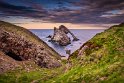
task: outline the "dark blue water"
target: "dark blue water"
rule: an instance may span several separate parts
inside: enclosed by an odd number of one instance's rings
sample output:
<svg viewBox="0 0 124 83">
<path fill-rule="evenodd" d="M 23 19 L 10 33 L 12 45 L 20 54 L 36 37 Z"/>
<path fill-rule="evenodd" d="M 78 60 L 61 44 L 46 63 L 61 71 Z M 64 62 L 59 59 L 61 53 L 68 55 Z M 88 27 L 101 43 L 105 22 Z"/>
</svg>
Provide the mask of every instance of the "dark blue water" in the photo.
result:
<svg viewBox="0 0 124 83">
<path fill-rule="evenodd" d="M 49 38 L 45 38 L 48 37 L 46 36 L 53 35 L 53 30 L 51 29 L 32 29 L 34 30 L 29 30 L 31 31 L 44 41 L 51 47 L 55 50 L 61 55 L 64 56 L 69 56 L 67 55 L 65 50 L 71 50 L 71 54 L 73 52 L 79 48 L 80 48 L 80 46 L 84 44 L 84 43 L 90 39 L 98 33 L 102 32 L 105 30 L 92 29 L 88 30 L 90 29 L 78 29 L 74 30 L 76 29 L 71 30 L 72 34 L 73 32 L 75 36 L 81 40 L 77 41 L 72 41 L 72 43 L 67 46 L 59 46 L 59 45 L 54 43 L 48 42 Z M 73 38 L 69 35 L 71 38 L 71 39 Z"/>
</svg>

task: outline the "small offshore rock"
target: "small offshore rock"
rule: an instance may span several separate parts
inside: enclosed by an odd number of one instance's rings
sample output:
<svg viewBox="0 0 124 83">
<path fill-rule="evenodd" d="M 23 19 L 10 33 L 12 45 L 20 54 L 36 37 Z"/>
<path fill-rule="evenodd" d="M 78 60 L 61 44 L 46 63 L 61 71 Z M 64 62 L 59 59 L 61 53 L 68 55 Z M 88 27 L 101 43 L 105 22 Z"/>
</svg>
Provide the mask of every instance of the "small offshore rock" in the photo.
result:
<svg viewBox="0 0 124 83">
<path fill-rule="evenodd" d="M 69 36 L 66 34 L 70 33 L 72 35 L 73 39 L 73 41 L 78 41 L 79 40 L 68 28 L 63 25 L 59 26 L 59 28 L 54 27 L 54 34 L 51 38 L 52 41 L 55 42 L 59 43 L 59 45 L 65 46 L 69 44 L 71 44 L 71 40 Z"/>
</svg>

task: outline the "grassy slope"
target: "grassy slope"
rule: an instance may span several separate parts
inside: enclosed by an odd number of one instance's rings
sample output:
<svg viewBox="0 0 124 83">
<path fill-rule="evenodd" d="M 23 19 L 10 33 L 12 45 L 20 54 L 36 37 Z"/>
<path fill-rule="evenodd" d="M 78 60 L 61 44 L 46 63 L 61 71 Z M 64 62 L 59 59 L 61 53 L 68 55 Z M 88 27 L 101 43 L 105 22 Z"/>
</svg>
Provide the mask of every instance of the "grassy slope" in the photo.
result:
<svg viewBox="0 0 124 83">
<path fill-rule="evenodd" d="M 57 55 L 60 55 L 56 52 L 43 41 L 40 39 L 35 35 L 33 33 L 22 27 L 17 26 L 6 22 L 0 21 L 0 29 L 3 29 L 9 32 L 13 32 L 18 34 L 19 35 L 24 36 L 22 37 L 26 37 L 26 39 L 29 39 L 27 40 L 37 43 L 35 44 L 40 44 L 46 47 L 46 49 L 50 51 L 52 54 L 53 55 L 57 58 L 60 59 L 60 56 Z"/>
<path fill-rule="evenodd" d="M 0 83 L 35 83 L 39 82 L 40 79 L 40 83 L 43 83 L 49 79 L 53 78 L 54 77 L 63 73 L 63 67 L 51 69 L 43 68 L 38 68 L 38 67 L 33 71 L 28 72 L 22 69 L 23 70 L 19 69 L 18 69 L 14 71 L 8 71 L 7 73 L 1 74 L 0 75 Z"/>
<path fill-rule="evenodd" d="M 40 70 L 30 72 L 20 71 L 9 72 L 0 76 L 0 82 L 5 83 L 15 83 L 13 82 L 20 83 L 28 83 L 33 81 L 36 82 L 36 81 L 39 83 L 99 83 L 97 82 L 106 83 L 123 83 L 124 81 L 124 26 L 115 26 L 111 28 L 102 33 L 98 34 L 90 40 L 87 42 L 90 42 L 96 46 L 99 46 L 99 49 L 96 49 L 95 47 L 91 49 L 87 49 L 84 54 L 80 57 L 77 56 L 78 52 L 79 51 L 74 52 L 72 56 L 69 61 L 71 66 L 69 67 L 70 66 L 65 67 L 65 64 L 63 67 L 55 69 L 38 69 Z M 65 73 L 65 69 L 66 67 L 66 71 Z M 67 63 L 66 65 L 68 65 Z M 5 80 L 6 79 L 8 80 Z"/>
<path fill-rule="evenodd" d="M 0 83 L 16 83 L 14 82 L 19 83 L 27 83 L 37 80 L 42 79 L 46 80 L 46 78 L 48 78 L 53 77 L 53 76 L 58 74 L 63 72 L 64 71 L 61 72 L 62 69 L 63 71 L 63 68 L 63 67 L 53 69 L 41 68 L 30 62 L 24 66 L 31 66 L 29 65 L 33 66 L 33 70 L 30 70 L 28 73 L 26 69 L 25 71 L 25 68 L 18 68 L 14 71 L 9 71 L 3 74 L 0 74 Z M 24 37 L 26 37 L 26 39 L 35 43 L 38 44 L 45 46 L 46 50 L 52 51 L 50 52 L 53 53 L 54 56 L 58 59 L 60 59 L 60 57 L 58 53 L 56 52 L 44 42 L 35 35 L 26 29 L 22 27 L 16 26 L 12 24 L 6 22 L 0 21 L 0 30 L 3 29 L 9 32 L 11 32 L 20 35 Z M 18 65 L 20 65 L 24 62 L 16 62 L 21 64 Z M 1 55 L 2 55 L 1 51 L 0 54 Z M 20 66 L 22 67 L 25 65 Z M 57 70 L 58 72 L 55 71 Z"/>
<path fill-rule="evenodd" d="M 33 63 L 34 62 L 28 61 L 16 61 L 14 60 L 13 62 L 13 59 L 5 55 L 4 54 L 4 53 L 0 51 L 0 64 L 4 63 L 4 65 L 9 66 L 9 64 L 18 65 L 17 67 L 10 67 L 14 69 L 13 71 L 11 70 L 9 71 L 8 69 L 7 72 L 3 73 L 0 73 L 0 83 L 36 83 L 40 81 L 40 83 L 43 83 L 49 79 L 50 79 L 59 75 L 63 74 L 65 69 L 65 65 L 63 64 L 64 65 L 59 68 L 47 69 L 49 68 L 42 68 Z M 5 62 L 2 61 L 1 63 L 1 59 L 5 61 Z M 4 57 L 1 57 L 2 56 Z"/>
<path fill-rule="evenodd" d="M 99 82 L 104 83 L 123 83 L 124 81 L 124 25 L 119 25 L 121 26 L 114 26 L 111 28 L 102 33 L 98 34 L 90 40 L 87 42 L 90 42 L 94 44 L 95 45 L 101 47 L 98 49 L 93 48 L 91 49 L 87 49 L 84 54 L 80 57 L 77 57 L 77 55 L 78 51 L 76 51 L 73 55 L 70 60 L 72 66 L 65 74 L 61 75 L 56 78 L 54 78 L 46 82 L 52 83 L 50 82 L 61 83 L 95 83 Z"/>
</svg>

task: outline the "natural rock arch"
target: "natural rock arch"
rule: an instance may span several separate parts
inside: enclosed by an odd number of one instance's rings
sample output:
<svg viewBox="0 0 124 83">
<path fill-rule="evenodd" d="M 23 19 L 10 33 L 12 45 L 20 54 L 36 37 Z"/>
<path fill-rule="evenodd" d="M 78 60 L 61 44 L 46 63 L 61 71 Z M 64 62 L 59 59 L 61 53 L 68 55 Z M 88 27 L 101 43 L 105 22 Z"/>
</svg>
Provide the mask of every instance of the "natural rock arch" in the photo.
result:
<svg viewBox="0 0 124 83">
<path fill-rule="evenodd" d="M 63 25 L 59 26 L 59 28 L 54 27 L 54 34 L 51 38 L 52 41 L 57 42 L 61 45 L 63 46 L 67 45 L 71 43 L 71 41 L 67 34 L 70 33 L 72 35 L 73 39 L 73 41 L 78 41 L 79 39 L 67 28 Z"/>
</svg>

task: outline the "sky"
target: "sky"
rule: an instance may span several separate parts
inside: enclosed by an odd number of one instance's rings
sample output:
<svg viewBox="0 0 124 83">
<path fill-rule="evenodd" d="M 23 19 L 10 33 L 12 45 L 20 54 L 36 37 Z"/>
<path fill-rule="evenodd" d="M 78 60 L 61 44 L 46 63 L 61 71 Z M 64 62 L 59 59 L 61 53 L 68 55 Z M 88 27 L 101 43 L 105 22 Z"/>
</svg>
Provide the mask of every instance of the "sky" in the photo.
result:
<svg viewBox="0 0 124 83">
<path fill-rule="evenodd" d="M 68 28 L 77 29 L 101 29 L 108 28 L 109 26 L 123 22 L 124 22 L 124 0 L 0 0 L 0 20 L 8 22 L 30 29 L 46 29 L 61 26 L 59 25 L 64 25 L 68 27 Z"/>
</svg>

